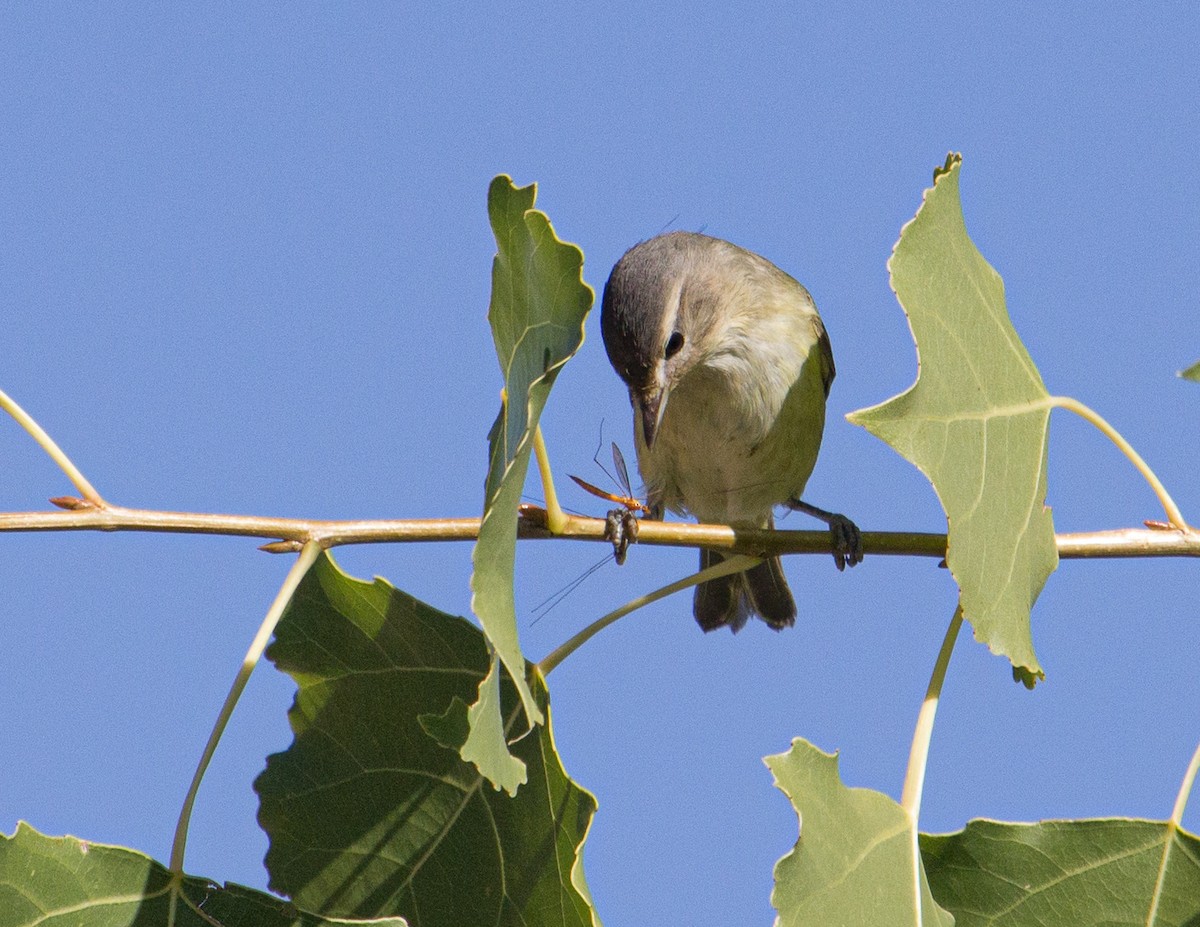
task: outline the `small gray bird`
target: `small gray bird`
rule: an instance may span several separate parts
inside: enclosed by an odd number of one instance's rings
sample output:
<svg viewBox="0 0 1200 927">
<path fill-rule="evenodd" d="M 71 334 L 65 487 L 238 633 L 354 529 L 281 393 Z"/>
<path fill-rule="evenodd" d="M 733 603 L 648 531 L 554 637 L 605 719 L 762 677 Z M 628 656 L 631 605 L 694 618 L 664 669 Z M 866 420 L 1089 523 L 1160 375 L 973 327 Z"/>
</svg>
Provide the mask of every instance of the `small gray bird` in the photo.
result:
<svg viewBox="0 0 1200 927">
<path fill-rule="evenodd" d="M 846 518 L 802 503 L 799 498 L 815 464 L 822 437 L 826 400 L 835 371 L 829 338 L 810 294 L 802 285 L 764 258 L 723 240 L 696 233 L 671 232 L 633 246 L 614 266 L 603 293 L 601 327 L 609 361 L 630 390 L 639 470 L 645 483 L 652 518 L 661 518 L 664 509 L 691 514 L 703 522 L 755 528 L 773 527 L 773 507 L 783 505 L 813 514 L 830 524 L 838 569 L 862 561 L 858 529 Z M 694 616 L 705 632 L 726 625 L 736 632 L 755 614 L 776 630 L 795 624 L 796 606 L 777 556 L 746 571 L 698 585 L 694 595 Z M 720 553 L 701 549 L 701 569 L 724 560 Z"/>
</svg>

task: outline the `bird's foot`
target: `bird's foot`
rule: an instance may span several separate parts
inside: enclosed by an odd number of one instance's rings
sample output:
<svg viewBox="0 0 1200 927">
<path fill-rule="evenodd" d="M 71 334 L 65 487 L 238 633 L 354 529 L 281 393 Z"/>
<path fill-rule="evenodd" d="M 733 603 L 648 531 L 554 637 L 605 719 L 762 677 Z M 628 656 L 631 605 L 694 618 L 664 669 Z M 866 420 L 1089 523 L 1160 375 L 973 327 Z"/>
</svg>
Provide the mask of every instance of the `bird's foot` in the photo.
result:
<svg viewBox="0 0 1200 927">
<path fill-rule="evenodd" d="M 863 561 L 861 533 L 853 521 L 843 515 L 824 511 L 797 498 L 789 500 L 785 503 L 789 508 L 806 513 L 823 521 L 829 526 L 832 543 L 832 551 L 836 566 L 841 572 L 848 566 L 852 567 Z"/>
<path fill-rule="evenodd" d="M 852 567 L 861 562 L 863 558 L 861 534 L 855 523 L 843 515 L 834 513 L 829 523 L 833 547 L 833 556 L 839 572 L 848 566 Z"/>
</svg>

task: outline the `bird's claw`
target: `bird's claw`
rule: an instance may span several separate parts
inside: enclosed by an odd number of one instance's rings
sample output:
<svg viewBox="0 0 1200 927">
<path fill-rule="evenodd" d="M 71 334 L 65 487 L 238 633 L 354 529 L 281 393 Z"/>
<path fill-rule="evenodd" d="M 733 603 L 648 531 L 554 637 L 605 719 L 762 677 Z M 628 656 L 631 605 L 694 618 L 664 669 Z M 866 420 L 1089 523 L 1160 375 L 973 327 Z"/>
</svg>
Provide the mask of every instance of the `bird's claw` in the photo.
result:
<svg viewBox="0 0 1200 927">
<path fill-rule="evenodd" d="M 839 571 L 843 571 L 848 566 L 852 567 L 863 561 L 863 554 L 861 534 L 855 523 L 843 515 L 833 514 L 829 521 L 829 525 L 832 542 L 834 560 Z"/>
<path fill-rule="evenodd" d="M 826 511 L 810 504 L 796 497 L 787 500 L 784 504 L 792 510 L 803 512 L 824 521 L 830 528 L 833 556 L 838 570 L 842 571 L 848 566 L 852 567 L 863 561 L 863 553 L 861 535 L 855 523 L 843 515 Z"/>
</svg>

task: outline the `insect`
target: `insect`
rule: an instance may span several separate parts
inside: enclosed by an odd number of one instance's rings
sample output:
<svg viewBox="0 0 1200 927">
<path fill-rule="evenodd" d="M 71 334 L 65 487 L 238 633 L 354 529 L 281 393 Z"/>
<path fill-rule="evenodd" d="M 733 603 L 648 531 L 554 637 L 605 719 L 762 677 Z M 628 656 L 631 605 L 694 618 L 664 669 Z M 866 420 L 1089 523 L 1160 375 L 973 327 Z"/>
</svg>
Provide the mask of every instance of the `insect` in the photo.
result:
<svg viewBox="0 0 1200 927">
<path fill-rule="evenodd" d="M 617 565 L 625 563 L 629 543 L 636 542 L 638 530 L 638 515 L 646 516 L 650 514 L 649 506 L 634 497 L 625 460 L 617 444 L 613 441 L 612 450 L 615 475 L 608 472 L 598 460 L 595 461 L 625 494 L 619 495 L 608 492 L 572 474 L 571 479 L 586 491 L 621 507 L 607 512 L 605 537 L 612 542 Z"/>
<path fill-rule="evenodd" d="M 612 443 L 614 472 L 610 473 L 598 459 L 599 447 L 593 460 L 625 495 L 619 495 L 608 492 L 578 477 L 570 476 L 583 490 L 622 507 L 608 511 L 606 518 L 605 537 L 613 543 L 613 553 L 611 558 L 622 564 L 626 558 L 628 545 L 636 540 L 638 529 L 637 515 L 650 515 L 649 507 L 634 497 L 626 465 L 618 446 Z M 535 623 L 568 597 L 577 587 L 607 563 L 611 557 L 606 555 L 565 587 L 554 593 L 535 608 Z M 535 506 L 523 506 L 522 515 L 545 527 L 545 511 Z"/>
</svg>

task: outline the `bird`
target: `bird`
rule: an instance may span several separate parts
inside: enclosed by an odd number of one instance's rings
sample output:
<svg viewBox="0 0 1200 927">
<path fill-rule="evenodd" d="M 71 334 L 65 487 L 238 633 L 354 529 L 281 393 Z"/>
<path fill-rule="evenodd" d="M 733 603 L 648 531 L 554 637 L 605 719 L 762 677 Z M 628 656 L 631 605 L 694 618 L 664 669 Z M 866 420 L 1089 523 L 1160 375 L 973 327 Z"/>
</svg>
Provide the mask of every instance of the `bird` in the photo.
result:
<svg viewBox="0 0 1200 927">
<path fill-rule="evenodd" d="M 650 518 L 662 519 L 665 509 L 703 522 L 753 528 L 773 528 L 775 507 L 784 506 L 819 517 L 830 526 L 835 560 L 840 570 L 862 561 L 861 535 L 851 519 L 810 505 L 799 498 L 815 465 L 823 434 L 826 402 L 836 371 L 829 337 L 808 289 L 768 260 L 731 242 L 699 233 L 672 231 L 635 244 L 616 262 L 604 288 L 601 311 L 601 333 L 610 364 L 627 387 L 632 408 L 638 468 L 645 485 Z M 755 615 L 776 631 L 794 625 L 797 608 L 777 555 L 747 570 L 697 584 L 693 602 L 694 619 L 705 632 L 727 626 L 736 633 Z M 726 559 L 718 551 L 700 549 L 701 570 Z"/>
</svg>

